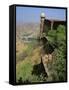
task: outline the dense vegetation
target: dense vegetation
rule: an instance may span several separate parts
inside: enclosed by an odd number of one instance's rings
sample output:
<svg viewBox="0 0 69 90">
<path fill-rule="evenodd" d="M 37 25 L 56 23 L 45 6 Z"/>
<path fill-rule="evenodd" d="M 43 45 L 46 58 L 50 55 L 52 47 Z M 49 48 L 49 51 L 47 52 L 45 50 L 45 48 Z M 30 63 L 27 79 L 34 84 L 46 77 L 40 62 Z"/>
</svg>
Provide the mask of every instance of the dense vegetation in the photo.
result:
<svg viewBox="0 0 69 90">
<path fill-rule="evenodd" d="M 64 26 L 63 25 L 59 25 L 57 29 L 58 30 L 53 30 L 49 31 L 47 36 L 48 36 L 49 41 L 53 46 L 55 49 L 54 50 L 56 57 L 54 60 L 54 61 L 51 66 L 51 71 L 52 73 L 51 74 L 54 81 L 65 81 L 66 79 L 66 30 Z"/>
<path fill-rule="evenodd" d="M 34 43 L 32 40 L 32 42 L 28 44 L 24 44 L 20 51 L 22 52 L 19 53 L 18 51 L 16 55 L 17 55 L 17 59 L 16 72 L 16 79 L 18 83 L 27 83 L 38 82 L 42 82 L 46 81 L 44 82 L 51 81 L 49 82 L 56 81 L 65 81 L 66 79 L 66 30 L 65 26 L 61 25 L 60 24 L 57 28 L 57 30 L 51 30 L 47 31 L 47 34 L 45 29 L 45 33 L 44 31 L 43 35 L 46 36 L 48 42 L 47 43 L 43 43 L 44 47 L 45 50 L 45 47 L 47 52 L 47 48 L 50 52 L 52 50 L 49 47 L 50 44 L 53 47 L 54 51 L 53 51 L 55 56 L 52 63 L 49 63 L 48 67 L 50 74 L 50 76 L 48 77 L 44 70 L 43 64 L 42 64 L 40 55 L 42 54 L 40 54 L 41 50 L 41 45 L 37 44 L 36 40 Z"/>
</svg>

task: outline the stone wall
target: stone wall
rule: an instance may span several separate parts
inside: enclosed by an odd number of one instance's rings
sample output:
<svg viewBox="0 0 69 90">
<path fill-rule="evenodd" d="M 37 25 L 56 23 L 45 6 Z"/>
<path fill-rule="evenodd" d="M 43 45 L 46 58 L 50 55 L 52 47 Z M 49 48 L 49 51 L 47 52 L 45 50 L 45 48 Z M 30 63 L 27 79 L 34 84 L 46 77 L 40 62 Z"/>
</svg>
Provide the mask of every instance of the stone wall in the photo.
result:
<svg viewBox="0 0 69 90">
<path fill-rule="evenodd" d="M 45 19 L 44 24 L 44 29 L 45 31 L 47 25 L 48 30 L 56 29 L 54 30 L 56 30 L 59 25 L 63 25 L 66 26 L 66 21 L 56 20 L 51 20 Z"/>
</svg>

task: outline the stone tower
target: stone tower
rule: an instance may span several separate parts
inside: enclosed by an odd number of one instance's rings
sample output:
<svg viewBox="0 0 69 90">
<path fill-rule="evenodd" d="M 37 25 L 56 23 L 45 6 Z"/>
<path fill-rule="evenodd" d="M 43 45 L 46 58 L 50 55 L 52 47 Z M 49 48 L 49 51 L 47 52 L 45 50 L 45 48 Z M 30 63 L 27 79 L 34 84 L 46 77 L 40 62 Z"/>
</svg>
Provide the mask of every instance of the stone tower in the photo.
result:
<svg viewBox="0 0 69 90">
<path fill-rule="evenodd" d="M 45 13 L 41 13 L 40 20 L 40 38 L 42 36 L 44 24 L 45 17 Z"/>
</svg>

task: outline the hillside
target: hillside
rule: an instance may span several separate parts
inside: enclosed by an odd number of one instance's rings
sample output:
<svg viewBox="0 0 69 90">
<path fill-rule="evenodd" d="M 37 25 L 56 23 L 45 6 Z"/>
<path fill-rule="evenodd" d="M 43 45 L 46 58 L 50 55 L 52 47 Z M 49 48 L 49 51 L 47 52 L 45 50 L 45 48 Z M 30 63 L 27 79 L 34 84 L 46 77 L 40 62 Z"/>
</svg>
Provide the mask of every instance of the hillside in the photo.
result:
<svg viewBox="0 0 69 90">
<path fill-rule="evenodd" d="M 21 40 L 26 37 L 33 37 L 37 38 L 38 35 L 40 31 L 40 27 L 39 23 L 23 23 L 25 24 L 20 24 L 16 26 L 16 40 L 19 40 L 17 39 Z"/>
</svg>

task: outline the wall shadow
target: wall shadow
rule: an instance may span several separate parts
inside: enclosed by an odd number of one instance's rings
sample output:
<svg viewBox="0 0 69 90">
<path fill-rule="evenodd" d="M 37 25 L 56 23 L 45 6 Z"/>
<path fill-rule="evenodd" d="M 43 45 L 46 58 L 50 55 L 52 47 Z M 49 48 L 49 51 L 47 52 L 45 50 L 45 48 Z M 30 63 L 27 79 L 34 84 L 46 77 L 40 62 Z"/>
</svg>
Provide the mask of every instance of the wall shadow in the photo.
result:
<svg viewBox="0 0 69 90">
<path fill-rule="evenodd" d="M 36 75 L 36 76 L 40 77 L 41 74 L 43 77 L 48 77 L 47 72 L 46 74 L 45 69 L 42 62 L 42 60 L 41 58 L 41 63 L 38 64 L 33 66 L 32 75 Z"/>
</svg>

